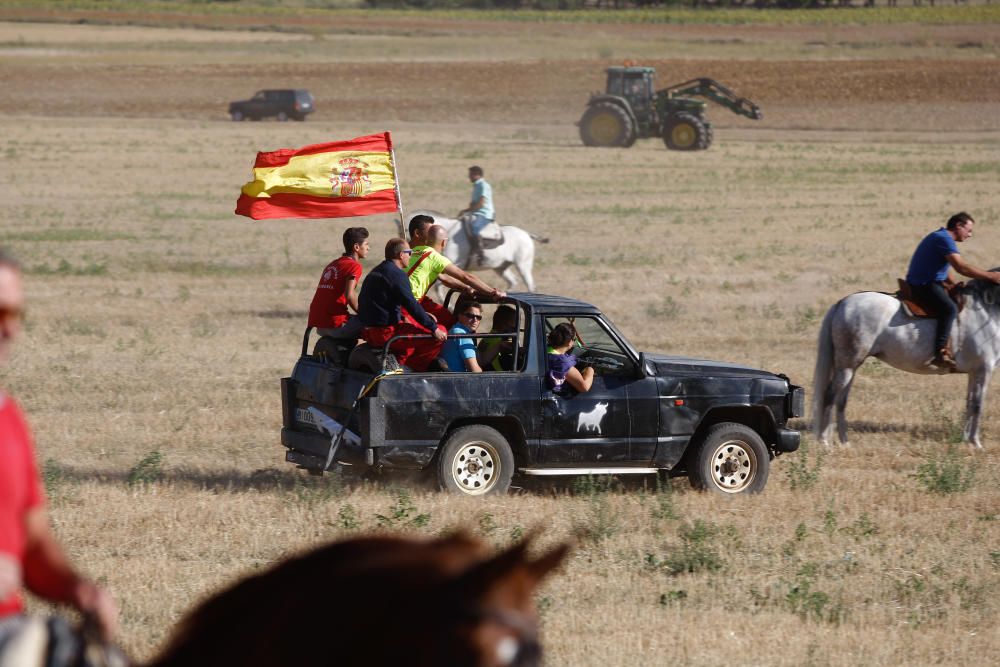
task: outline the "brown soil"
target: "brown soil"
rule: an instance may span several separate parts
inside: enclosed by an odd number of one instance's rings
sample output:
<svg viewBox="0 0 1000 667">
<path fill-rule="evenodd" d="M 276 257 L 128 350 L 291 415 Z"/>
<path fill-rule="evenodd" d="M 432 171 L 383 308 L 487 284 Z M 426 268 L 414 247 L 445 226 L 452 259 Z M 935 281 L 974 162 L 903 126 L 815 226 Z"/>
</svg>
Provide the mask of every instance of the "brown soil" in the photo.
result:
<svg viewBox="0 0 1000 667">
<path fill-rule="evenodd" d="M 318 100 L 313 120 L 326 121 L 361 117 L 438 123 L 471 120 L 520 124 L 569 124 L 579 118 L 589 93 L 603 86 L 604 60 L 441 62 L 294 64 L 117 65 L 36 61 L 0 63 L 0 114 L 208 118 L 225 119 L 227 103 L 263 87 L 306 87 Z M 775 128 L 902 130 L 993 130 L 1000 106 L 1000 69 L 994 60 L 676 60 L 643 62 L 657 67 L 659 84 L 665 85 L 700 76 L 713 77 L 761 105 L 766 118 L 757 124 L 716 108 L 709 113 L 716 124 Z M 276 28 L 294 31 L 309 29 L 352 34 L 376 29 L 384 34 L 485 34 L 503 30 L 539 37 L 593 30 L 622 37 L 667 33 L 673 39 L 727 42 L 785 41 L 808 45 L 811 41 L 901 44 L 924 40 L 934 44 L 993 43 L 992 26 L 889 26 L 839 27 L 584 25 L 574 24 L 444 21 L 407 15 L 374 21 L 360 17 L 282 17 L 280 26 L 269 16 L 194 16 L 89 12 L 50 13 L 27 9 L 0 11 L 0 20 L 49 20 L 170 26 L 191 25 L 216 28 Z"/>
<path fill-rule="evenodd" d="M 566 63 L 345 63 L 334 66 L 313 64 L 169 66 L 43 65 L 0 67 L 0 82 L 6 93 L 0 100 L 0 114 L 223 118 L 228 101 L 245 97 L 253 87 L 308 87 L 318 100 L 316 120 L 338 120 L 354 116 L 439 123 L 457 120 L 516 123 L 567 123 L 578 119 L 589 92 L 601 86 L 601 61 Z M 650 62 L 676 82 L 698 76 L 714 77 L 750 97 L 765 110 L 764 126 L 888 129 L 933 129 L 944 123 L 946 129 L 983 129 L 995 126 L 995 105 L 1000 104 L 1000 68 L 992 61 L 854 61 L 832 62 L 790 61 L 705 61 L 677 60 Z M 950 119 L 910 112 L 914 104 L 950 111 Z M 743 122 L 718 108 L 711 115 L 720 124 Z"/>
</svg>

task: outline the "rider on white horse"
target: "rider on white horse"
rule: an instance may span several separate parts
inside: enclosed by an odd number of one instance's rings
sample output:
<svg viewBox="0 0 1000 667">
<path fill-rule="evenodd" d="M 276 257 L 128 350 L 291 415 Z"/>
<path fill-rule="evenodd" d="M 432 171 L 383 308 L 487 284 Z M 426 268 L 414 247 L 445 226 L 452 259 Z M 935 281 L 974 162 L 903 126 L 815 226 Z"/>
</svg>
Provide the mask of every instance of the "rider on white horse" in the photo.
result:
<svg viewBox="0 0 1000 667">
<path fill-rule="evenodd" d="M 471 247 L 470 258 L 474 257 L 478 265 L 483 263 L 483 254 L 480 234 L 484 228 L 495 220 L 495 214 L 492 197 L 492 189 L 490 185 L 484 178 L 484 173 L 481 167 L 473 165 L 468 169 L 469 180 L 473 183 L 473 187 L 469 206 L 459 212 L 457 217 L 464 223 Z"/>
<path fill-rule="evenodd" d="M 937 315 L 937 327 L 933 350 L 935 354 L 930 363 L 941 368 L 952 370 L 957 366 L 948 345 L 950 333 L 958 313 L 958 307 L 948 294 L 944 283 L 948 280 L 949 265 L 964 276 L 1000 283 L 1000 272 L 986 271 L 973 266 L 962 259 L 956 244 L 964 241 L 972 236 L 975 220 L 967 213 L 961 212 L 952 216 L 945 227 L 928 234 L 919 244 L 912 257 L 906 278 L 913 296 L 919 303 L 931 306 Z"/>
</svg>

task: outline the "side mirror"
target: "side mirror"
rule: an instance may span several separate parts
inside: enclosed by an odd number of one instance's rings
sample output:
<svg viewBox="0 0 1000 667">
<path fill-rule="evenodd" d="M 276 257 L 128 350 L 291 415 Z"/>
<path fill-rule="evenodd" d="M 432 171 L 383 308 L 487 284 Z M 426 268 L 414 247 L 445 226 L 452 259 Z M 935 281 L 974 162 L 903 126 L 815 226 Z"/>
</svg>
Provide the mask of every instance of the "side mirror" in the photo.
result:
<svg viewBox="0 0 1000 667">
<path fill-rule="evenodd" d="M 640 378 L 649 376 L 653 374 L 651 370 L 648 366 L 648 363 L 645 357 L 645 353 L 640 351 L 639 356 L 639 361 L 637 369 L 637 374 Z"/>
</svg>

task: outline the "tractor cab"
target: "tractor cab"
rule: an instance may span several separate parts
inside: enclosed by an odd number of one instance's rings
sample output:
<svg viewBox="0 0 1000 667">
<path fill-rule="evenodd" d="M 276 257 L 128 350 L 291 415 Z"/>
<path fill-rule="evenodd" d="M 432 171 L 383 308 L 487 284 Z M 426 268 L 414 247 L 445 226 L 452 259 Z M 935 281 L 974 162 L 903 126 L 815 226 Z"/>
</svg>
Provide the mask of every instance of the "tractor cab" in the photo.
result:
<svg viewBox="0 0 1000 667">
<path fill-rule="evenodd" d="M 632 109 L 640 126 L 648 125 L 653 109 L 654 90 L 653 83 L 656 68 L 648 67 L 638 67 L 623 66 L 607 68 L 606 95 L 624 98 Z"/>
</svg>

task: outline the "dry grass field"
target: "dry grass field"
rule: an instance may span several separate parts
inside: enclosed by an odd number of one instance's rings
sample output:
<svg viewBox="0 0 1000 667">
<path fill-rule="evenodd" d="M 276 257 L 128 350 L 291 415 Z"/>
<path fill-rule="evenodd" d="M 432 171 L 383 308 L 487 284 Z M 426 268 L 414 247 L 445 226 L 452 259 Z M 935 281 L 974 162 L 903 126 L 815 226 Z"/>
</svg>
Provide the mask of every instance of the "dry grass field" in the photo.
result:
<svg viewBox="0 0 1000 667">
<path fill-rule="evenodd" d="M 540 290 L 586 299 L 604 309 L 640 349 L 723 359 L 777 371 L 810 388 L 816 333 L 826 307 L 853 290 L 892 290 L 918 240 L 956 210 L 969 210 L 980 222 L 962 253 L 976 265 L 1000 265 L 1000 40 L 997 26 L 758 27 L 507 24 L 413 20 L 413 24 L 278 33 L 0 22 L 0 183 L 4 189 L 0 238 L 25 263 L 29 310 L 25 334 L 0 380 L 24 404 L 33 424 L 57 532 L 78 564 L 107 585 L 122 605 L 122 643 L 135 657 L 149 657 L 184 610 L 209 591 L 298 549 L 364 531 L 392 529 L 430 535 L 460 527 L 501 545 L 542 526 L 545 542 L 580 536 L 570 563 L 539 595 L 548 665 L 978 665 L 996 662 L 1000 648 L 1000 401 L 987 398 L 983 452 L 973 454 L 957 443 L 964 403 L 964 377 L 911 377 L 869 360 L 854 383 L 851 448 L 821 451 L 808 435 L 803 450 L 773 462 L 768 488 L 757 498 L 724 499 L 692 492 L 683 479 L 661 489 L 594 480 L 527 489 L 497 500 L 458 499 L 398 480 L 361 484 L 303 476 L 282 461 L 278 381 L 296 361 L 312 289 L 348 221 L 247 221 L 231 214 L 255 152 L 392 130 L 405 206 L 454 211 L 466 204 L 468 165 L 484 166 L 503 220 L 553 239 L 539 249 L 535 275 Z M 669 152 L 652 139 L 620 151 L 584 148 L 574 126 L 589 92 L 603 86 L 602 69 L 628 56 L 657 65 L 662 85 L 700 74 L 714 76 L 761 104 L 766 119 L 754 125 L 715 107 L 715 145 L 701 154 Z M 268 86 L 308 86 L 319 109 L 306 123 L 230 123 L 224 105 Z M 395 228 L 391 215 L 363 219 L 379 249 Z"/>
</svg>

